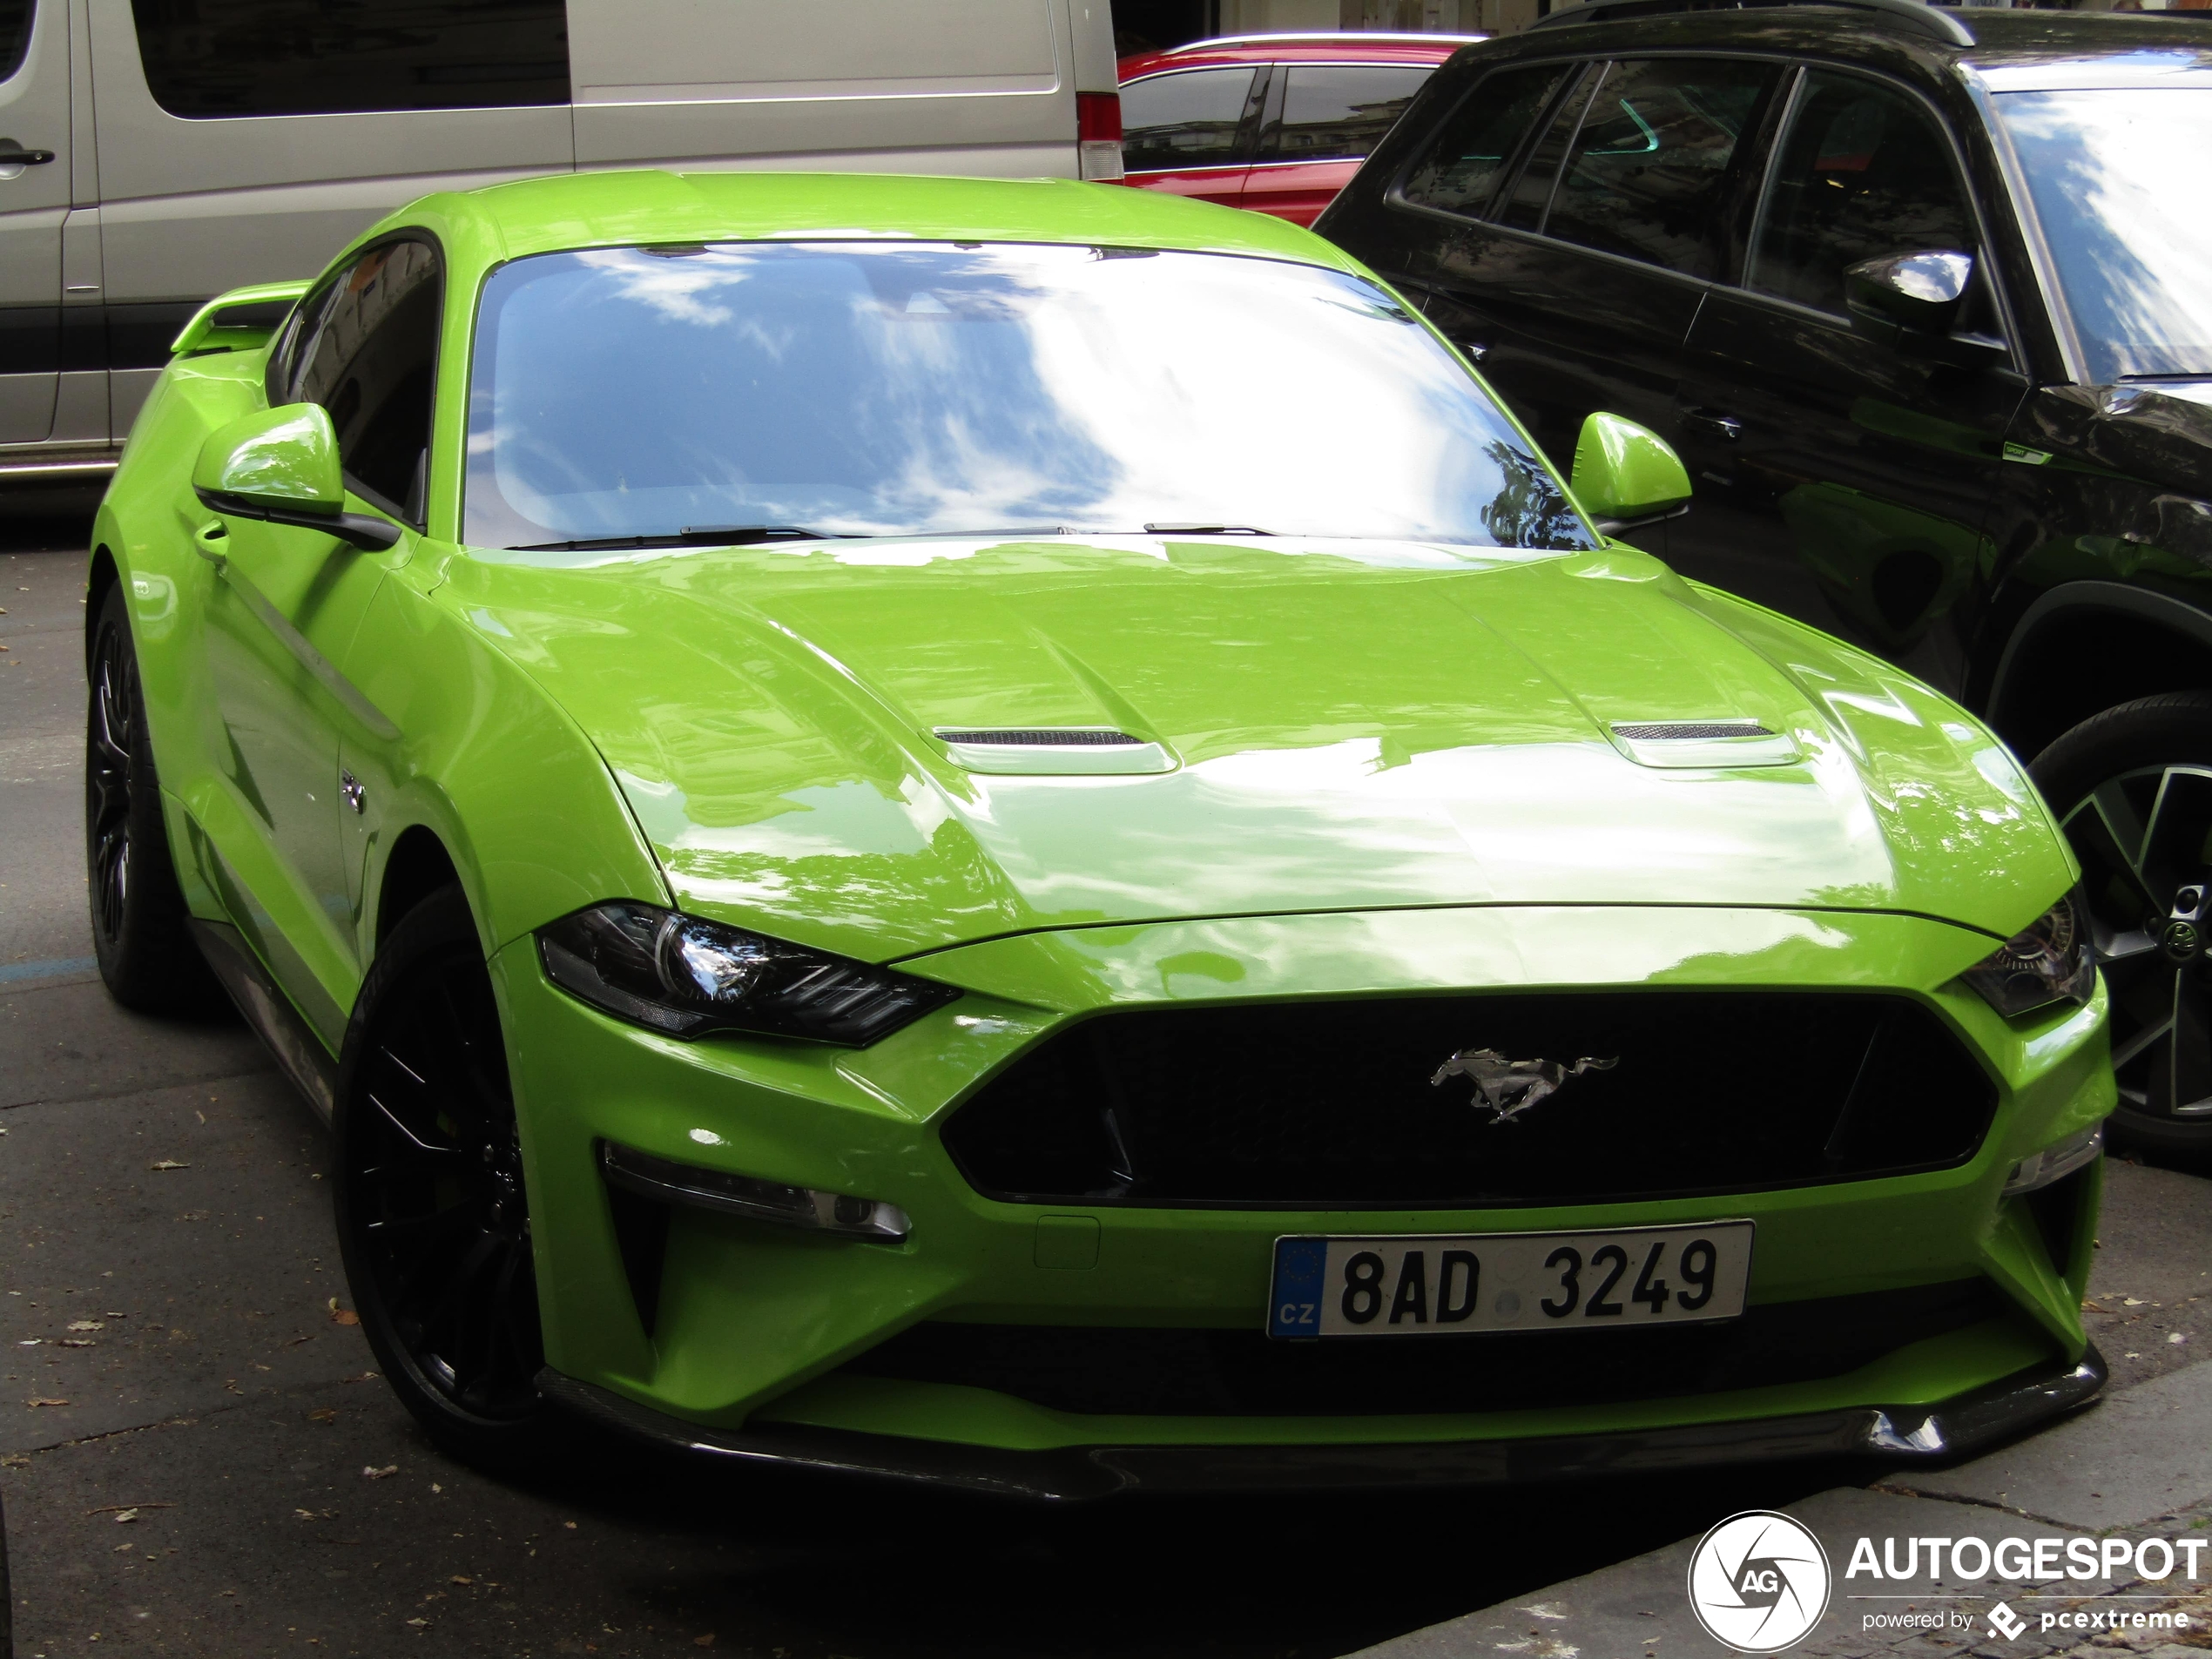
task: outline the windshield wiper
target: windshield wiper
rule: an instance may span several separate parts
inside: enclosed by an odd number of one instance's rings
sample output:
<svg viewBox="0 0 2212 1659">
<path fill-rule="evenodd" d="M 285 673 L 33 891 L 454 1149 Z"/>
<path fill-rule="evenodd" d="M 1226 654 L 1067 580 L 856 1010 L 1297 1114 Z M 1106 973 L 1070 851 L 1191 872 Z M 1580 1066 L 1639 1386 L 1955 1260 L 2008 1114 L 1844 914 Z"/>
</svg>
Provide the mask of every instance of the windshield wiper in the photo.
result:
<svg viewBox="0 0 2212 1659">
<path fill-rule="evenodd" d="M 851 539 L 833 533 L 826 535 L 801 527 L 781 525 L 756 525 L 749 526 L 688 527 L 673 533 L 577 539 L 512 547 L 506 550 L 536 551 L 580 551 L 695 546 L 746 545 L 772 541 Z"/>
<path fill-rule="evenodd" d="M 1154 535 L 1186 534 L 1215 534 L 1267 536 L 1272 533 L 1251 525 L 1198 522 L 1159 522 L 1144 523 L 1144 533 Z"/>
</svg>

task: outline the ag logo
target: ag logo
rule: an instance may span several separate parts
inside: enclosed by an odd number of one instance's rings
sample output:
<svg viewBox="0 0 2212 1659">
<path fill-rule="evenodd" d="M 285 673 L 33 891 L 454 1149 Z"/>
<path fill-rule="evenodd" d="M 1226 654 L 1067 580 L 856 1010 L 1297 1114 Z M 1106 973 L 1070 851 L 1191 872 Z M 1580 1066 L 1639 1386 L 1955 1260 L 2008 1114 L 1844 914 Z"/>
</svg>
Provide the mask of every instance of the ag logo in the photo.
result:
<svg viewBox="0 0 2212 1659">
<path fill-rule="evenodd" d="M 1772 1512 L 1750 1510 L 1722 1521 L 1705 1534 L 1692 1554 L 1688 1578 L 1689 1598 L 1694 1613 L 1709 1635 L 1732 1649 L 1750 1654 L 1776 1654 L 1804 1640 L 1827 1609 L 1832 1577 L 1824 1550 L 1813 1533 L 1791 1517 Z"/>
</svg>

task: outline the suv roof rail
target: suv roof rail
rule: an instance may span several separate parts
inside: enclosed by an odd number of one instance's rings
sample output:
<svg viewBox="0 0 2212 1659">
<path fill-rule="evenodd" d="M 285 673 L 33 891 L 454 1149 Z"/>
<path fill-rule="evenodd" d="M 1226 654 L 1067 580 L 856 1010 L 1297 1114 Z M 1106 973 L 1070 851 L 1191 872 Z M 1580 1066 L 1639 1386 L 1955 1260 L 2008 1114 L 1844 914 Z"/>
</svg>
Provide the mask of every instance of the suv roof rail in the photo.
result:
<svg viewBox="0 0 2212 1659">
<path fill-rule="evenodd" d="M 1937 7 L 1925 0 L 1588 0 L 1554 10 L 1529 26 L 1534 29 L 1709 10 L 1745 10 L 1782 7 L 1878 13 L 1946 44 L 1959 46 L 1976 45 L 1976 37 L 1952 10 Z"/>
</svg>

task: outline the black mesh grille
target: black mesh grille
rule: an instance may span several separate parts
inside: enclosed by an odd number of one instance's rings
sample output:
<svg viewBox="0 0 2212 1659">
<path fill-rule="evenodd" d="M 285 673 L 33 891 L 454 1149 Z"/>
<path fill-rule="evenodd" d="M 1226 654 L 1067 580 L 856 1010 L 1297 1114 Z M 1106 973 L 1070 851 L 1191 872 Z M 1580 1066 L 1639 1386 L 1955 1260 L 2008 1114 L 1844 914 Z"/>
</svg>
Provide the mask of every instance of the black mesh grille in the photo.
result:
<svg viewBox="0 0 2212 1659">
<path fill-rule="evenodd" d="M 1610 730 L 1625 739 L 1662 741 L 1694 740 L 1773 736 L 1773 732 L 1759 723 L 1747 720 L 1736 722 L 1694 723 L 1615 724 Z"/>
<path fill-rule="evenodd" d="M 1848 1373 L 1905 1345 L 2008 1314 L 2008 1307 L 1982 1278 L 1753 1308 L 1728 1323 L 1619 1329 L 1287 1342 L 1250 1331 L 1031 1326 L 927 1323 L 913 1327 L 848 1364 L 848 1372 L 988 1388 L 1062 1412 L 1150 1415 L 1366 1414 L 1501 1411 L 1673 1397 L 1813 1380 Z"/>
<path fill-rule="evenodd" d="M 1973 1157 L 1995 1110 L 1995 1087 L 1930 1010 L 1905 998 L 1874 995 L 1643 991 L 1305 1002 L 1110 1013 L 1074 1024 L 1025 1054 L 950 1117 L 943 1141 L 965 1177 L 984 1194 L 1018 1202 L 1332 1208 L 1412 1206 L 1482 1207 L 1747 1191 L 1949 1167 Z M 1554 1094 L 1501 1121 L 1478 1106 L 1469 1077 L 1430 1080 L 1455 1052 L 1483 1049 L 1519 1059 L 1616 1061 L 1566 1079 Z"/>
<path fill-rule="evenodd" d="M 1117 731 L 1090 730 L 1015 729 L 996 730 L 940 730 L 934 733 L 940 740 L 948 743 L 1003 746 L 1115 746 L 1140 745 L 1145 740 Z"/>
</svg>

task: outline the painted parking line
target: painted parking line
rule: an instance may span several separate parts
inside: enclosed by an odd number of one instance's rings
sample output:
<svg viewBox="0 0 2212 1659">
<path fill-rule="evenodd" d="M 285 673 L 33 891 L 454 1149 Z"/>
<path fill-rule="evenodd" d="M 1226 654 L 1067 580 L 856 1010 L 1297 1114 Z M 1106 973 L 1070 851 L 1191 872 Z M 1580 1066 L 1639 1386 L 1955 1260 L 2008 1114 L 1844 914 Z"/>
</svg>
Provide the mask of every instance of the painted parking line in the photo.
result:
<svg viewBox="0 0 2212 1659">
<path fill-rule="evenodd" d="M 98 959 L 91 957 L 56 959 L 0 966 L 0 984 L 14 984 L 67 977 L 95 971 Z"/>
</svg>

